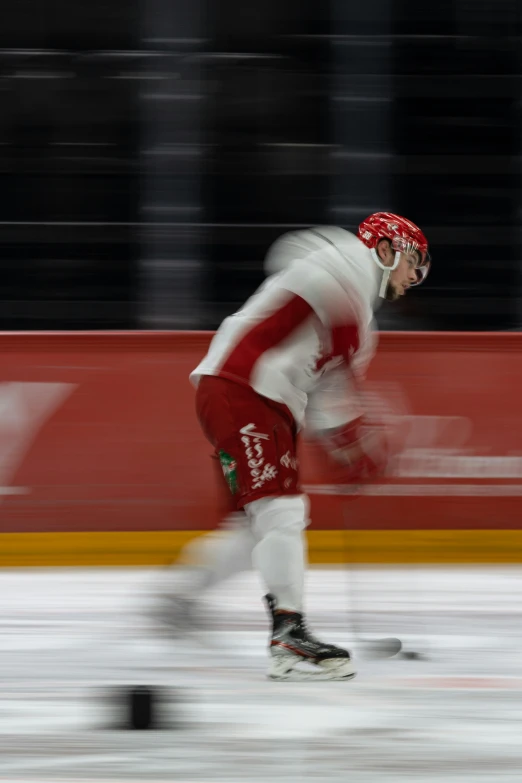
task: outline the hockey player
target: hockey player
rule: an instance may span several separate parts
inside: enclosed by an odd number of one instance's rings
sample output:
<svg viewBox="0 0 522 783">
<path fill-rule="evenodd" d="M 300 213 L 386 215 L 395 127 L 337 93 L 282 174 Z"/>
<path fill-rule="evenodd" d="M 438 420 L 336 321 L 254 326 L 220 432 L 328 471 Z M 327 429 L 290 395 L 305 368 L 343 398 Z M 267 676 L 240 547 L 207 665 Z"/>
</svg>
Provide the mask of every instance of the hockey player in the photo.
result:
<svg viewBox="0 0 522 783">
<path fill-rule="evenodd" d="M 395 301 L 424 279 L 429 269 L 428 243 L 422 231 L 409 220 L 391 213 L 374 213 L 360 224 L 357 236 L 338 227 L 321 227 L 285 234 L 271 247 L 265 264 L 271 275 L 239 311 L 224 320 L 212 341 L 208 353 L 189 378 L 196 387 L 196 410 L 203 432 L 215 450 L 233 509 L 243 512 L 241 521 L 196 541 L 192 548 L 201 567 L 190 588 L 195 595 L 253 564 L 260 573 L 269 594 L 265 598 L 272 621 L 268 676 L 277 679 L 297 679 L 302 660 L 312 665 L 311 669 L 325 679 L 348 679 L 356 674 L 349 651 L 315 639 L 306 627 L 303 614 L 304 579 L 307 559 L 304 531 L 308 523 L 309 501 L 300 489 L 296 442 L 298 433 L 304 428 L 320 441 L 347 480 L 359 482 L 378 476 L 386 467 L 390 446 L 387 428 L 361 411 L 360 383 L 374 350 L 373 313 L 380 297 Z"/>
</svg>

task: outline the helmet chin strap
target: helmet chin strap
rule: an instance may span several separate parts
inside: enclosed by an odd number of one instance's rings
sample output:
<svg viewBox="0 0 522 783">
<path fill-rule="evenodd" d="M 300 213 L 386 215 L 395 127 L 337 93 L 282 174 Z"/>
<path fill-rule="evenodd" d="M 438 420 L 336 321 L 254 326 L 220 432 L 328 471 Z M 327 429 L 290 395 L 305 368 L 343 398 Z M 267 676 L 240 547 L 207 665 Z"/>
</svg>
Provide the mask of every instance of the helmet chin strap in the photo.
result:
<svg viewBox="0 0 522 783">
<path fill-rule="evenodd" d="M 392 270 L 388 269 L 383 272 L 381 283 L 379 291 L 379 297 L 385 298 L 391 272 Z"/>
<path fill-rule="evenodd" d="M 383 270 L 383 273 L 379 290 L 379 297 L 385 298 L 391 272 L 397 268 L 400 260 L 401 253 L 397 251 L 395 254 L 394 262 L 392 266 L 387 266 L 383 264 L 374 247 L 370 251 L 374 260 L 379 268 Z"/>
</svg>

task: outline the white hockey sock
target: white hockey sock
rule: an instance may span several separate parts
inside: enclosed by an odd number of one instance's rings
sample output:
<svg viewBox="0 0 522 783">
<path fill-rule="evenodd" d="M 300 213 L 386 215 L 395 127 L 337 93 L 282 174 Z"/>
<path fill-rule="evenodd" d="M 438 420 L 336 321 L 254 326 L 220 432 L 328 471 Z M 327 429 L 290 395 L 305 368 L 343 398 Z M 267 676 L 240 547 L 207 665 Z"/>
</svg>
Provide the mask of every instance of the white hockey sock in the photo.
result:
<svg viewBox="0 0 522 783">
<path fill-rule="evenodd" d="M 192 541 L 183 549 L 178 564 L 184 567 L 184 572 L 183 586 L 179 592 L 188 596 L 195 596 L 215 586 L 230 577 L 252 567 L 252 552 L 256 542 L 252 532 L 250 524 L 243 513 L 228 516 L 219 530 L 197 538 Z"/>
<path fill-rule="evenodd" d="M 253 532 L 258 542 L 253 552 L 253 564 L 259 571 L 269 592 L 276 597 L 278 608 L 301 612 L 303 608 L 304 580 L 307 556 L 306 541 L 303 531 L 308 522 L 308 499 L 304 496 L 265 498 L 248 504 L 245 509 L 252 522 Z"/>
</svg>

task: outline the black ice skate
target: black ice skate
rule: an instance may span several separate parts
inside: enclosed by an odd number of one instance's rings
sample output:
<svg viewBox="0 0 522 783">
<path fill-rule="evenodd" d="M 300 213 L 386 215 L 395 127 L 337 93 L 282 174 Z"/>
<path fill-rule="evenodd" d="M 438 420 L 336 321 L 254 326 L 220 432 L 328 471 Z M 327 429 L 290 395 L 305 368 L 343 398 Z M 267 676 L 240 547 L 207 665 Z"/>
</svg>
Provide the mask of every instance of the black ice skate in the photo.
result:
<svg viewBox="0 0 522 783">
<path fill-rule="evenodd" d="M 327 644 L 315 638 L 307 629 L 302 614 L 295 612 L 277 611 L 276 600 L 273 595 L 268 594 L 265 599 L 272 621 L 272 632 L 269 651 L 270 657 L 268 676 L 273 679 L 282 680 L 294 680 L 313 679 L 332 680 L 351 679 L 356 674 L 349 651 L 331 644 Z"/>
</svg>

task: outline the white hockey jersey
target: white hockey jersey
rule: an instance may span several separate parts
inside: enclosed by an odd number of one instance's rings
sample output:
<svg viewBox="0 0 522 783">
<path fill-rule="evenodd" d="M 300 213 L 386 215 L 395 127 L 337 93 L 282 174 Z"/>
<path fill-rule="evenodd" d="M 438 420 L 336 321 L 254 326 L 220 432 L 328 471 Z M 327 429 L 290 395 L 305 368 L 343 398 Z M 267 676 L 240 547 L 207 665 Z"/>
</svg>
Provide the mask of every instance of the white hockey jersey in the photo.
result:
<svg viewBox="0 0 522 783">
<path fill-rule="evenodd" d="M 261 395 L 287 406 L 299 427 L 305 425 L 314 430 L 340 425 L 359 413 L 354 409 L 353 378 L 363 375 L 375 349 L 376 337 L 372 325 L 382 272 L 374 262 L 369 249 L 353 234 L 338 227 L 317 227 L 287 234 L 277 240 L 269 251 L 265 264 L 270 276 L 240 310 L 224 320 L 213 339 L 207 355 L 189 377 L 195 386 L 202 375 L 220 376 L 250 387 Z"/>
</svg>

